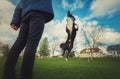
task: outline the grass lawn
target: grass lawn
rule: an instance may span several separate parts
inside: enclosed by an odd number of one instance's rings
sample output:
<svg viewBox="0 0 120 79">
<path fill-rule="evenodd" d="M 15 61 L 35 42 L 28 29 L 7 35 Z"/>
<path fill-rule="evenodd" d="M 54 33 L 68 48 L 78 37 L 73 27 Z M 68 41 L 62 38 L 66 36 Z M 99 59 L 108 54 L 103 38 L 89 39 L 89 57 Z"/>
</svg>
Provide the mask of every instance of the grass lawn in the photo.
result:
<svg viewBox="0 0 120 79">
<path fill-rule="evenodd" d="M 91 60 L 88 64 L 87 59 L 77 58 L 72 58 L 68 61 L 66 61 L 62 58 L 45 58 L 43 59 L 36 59 L 34 69 L 34 79 L 120 79 L 120 58 L 97 58 L 92 61 Z M 4 65 L 5 59 L 5 58 L 0 58 L 0 79 L 2 79 L 3 63 Z M 20 66 L 22 60 L 20 59 L 19 59 L 16 69 L 17 74 L 16 74 L 18 78 L 19 79 L 20 75 L 20 68 L 21 64 Z"/>
</svg>

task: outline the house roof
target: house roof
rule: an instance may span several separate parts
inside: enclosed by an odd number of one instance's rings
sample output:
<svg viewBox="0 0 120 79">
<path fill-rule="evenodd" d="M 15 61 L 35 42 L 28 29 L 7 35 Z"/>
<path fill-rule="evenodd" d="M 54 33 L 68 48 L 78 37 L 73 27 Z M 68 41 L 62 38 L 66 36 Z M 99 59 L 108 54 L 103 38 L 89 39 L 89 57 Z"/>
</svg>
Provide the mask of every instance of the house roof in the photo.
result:
<svg viewBox="0 0 120 79">
<path fill-rule="evenodd" d="M 87 49 L 83 49 L 83 50 L 79 52 L 82 53 L 88 53 L 92 51 L 96 53 L 102 53 L 102 50 L 98 48 L 85 48 Z"/>
<path fill-rule="evenodd" d="M 107 47 L 107 51 L 111 51 L 120 50 L 120 44 L 116 45 L 112 45 Z"/>
</svg>

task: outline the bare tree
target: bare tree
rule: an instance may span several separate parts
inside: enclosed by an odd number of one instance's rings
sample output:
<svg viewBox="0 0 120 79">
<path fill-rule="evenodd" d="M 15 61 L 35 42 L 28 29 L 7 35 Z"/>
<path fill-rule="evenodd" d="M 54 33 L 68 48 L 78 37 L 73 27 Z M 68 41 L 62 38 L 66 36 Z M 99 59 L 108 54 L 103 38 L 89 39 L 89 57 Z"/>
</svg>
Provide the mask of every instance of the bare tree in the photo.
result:
<svg viewBox="0 0 120 79">
<path fill-rule="evenodd" d="M 84 43 L 86 47 L 90 48 L 91 49 L 96 48 L 105 44 L 104 43 L 102 40 L 104 40 L 103 37 L 104 31 L 105 31 L 104 27 L 99 26 L 95 25 L 84 25 L 81 30 L 82 30 L 82 36 L 84 37 L 85 41 L 85 43 Z M 93 50 L 89 50 L 92 52 L 90 52 L 91 60 L 93 59 Z M 89 55 L 88 57 L 88 62 L 89 60 Z"/>
<path fill-rule="evenodd" d="M 54 56 L 55 50 L 56 50 L 58 45 L 59 45 L 59 43 L 57 39 L 57 37 L 53 37 L 52 42 L 51 40 L 51 44 L 50 48 L 51 46 L 52 56 Z"/>
</svg>

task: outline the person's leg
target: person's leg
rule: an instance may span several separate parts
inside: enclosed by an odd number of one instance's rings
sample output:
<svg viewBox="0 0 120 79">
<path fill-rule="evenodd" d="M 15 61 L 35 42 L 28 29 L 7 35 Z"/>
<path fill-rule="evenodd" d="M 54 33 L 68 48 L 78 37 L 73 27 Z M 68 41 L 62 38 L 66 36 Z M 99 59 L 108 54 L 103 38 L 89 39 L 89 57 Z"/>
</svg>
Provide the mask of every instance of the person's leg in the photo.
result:
<svg viewBox="0 0 120 79">
<path fill-rule="evenodd" d="M 16 79 L 15 76 L 15 66 L 18 59 L 18 57 L 21 51 L 24 49 L 26 42 L 28 34 L 27 35 L 28 29 L 27 25 L 28 26 L 26 23 L 23 23 L 21 26 L 19 34 L 17 38 L 17 39 L 12 47 L 9 52 L 9 54 L 7 58 L 6 62 L 4 66 L 3 77 L 3 79 Z"/>
<path fill-rule="evenodd" d="M 30 14 L 29 21 L 29 34 L 25 50 L 22 64 L 21 73 L 21 79 L 33 79 L 33 72 L 34 62 L 36 50 L 39 43 L 39 41 L 41 38 L 43 32 L 45 20 L 45 17 L 41 14 L 35 13 L 31 14 L 33 13 L 28 13 Z"/>
</svg>

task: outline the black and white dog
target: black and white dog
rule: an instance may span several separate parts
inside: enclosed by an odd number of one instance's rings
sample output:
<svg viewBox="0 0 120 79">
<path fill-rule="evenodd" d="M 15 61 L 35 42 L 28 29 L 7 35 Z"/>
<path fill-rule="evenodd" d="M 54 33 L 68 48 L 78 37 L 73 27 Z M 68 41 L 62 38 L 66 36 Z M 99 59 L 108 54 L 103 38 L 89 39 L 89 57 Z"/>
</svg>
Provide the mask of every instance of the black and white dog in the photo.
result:
<svg viewBox="0 0 120 79">
<path fill-rule="evenodd" d="M 71 11 L 68 11 L 67 16 L 67 22 L 66 31 L 68 35 L 67 39 L 65 43 L 61 43 L 60 46 L 60 47 L 63 51 L 62 57 L 63 56 L 64 56 L 66 51 L 67 51 L 66 60 L 68 60 L 69 55 L 73 47 L 74 40 L 76 36 L 76 32 L 78 31 L 78 27 L 76 23 L 75 25 L 75 20 L 74 16 L 69 12 Z"/>
</svg>

